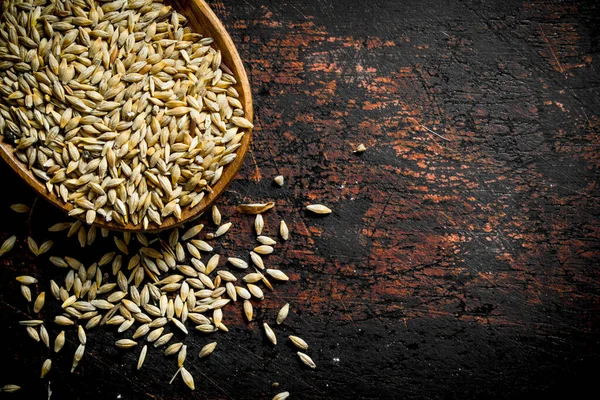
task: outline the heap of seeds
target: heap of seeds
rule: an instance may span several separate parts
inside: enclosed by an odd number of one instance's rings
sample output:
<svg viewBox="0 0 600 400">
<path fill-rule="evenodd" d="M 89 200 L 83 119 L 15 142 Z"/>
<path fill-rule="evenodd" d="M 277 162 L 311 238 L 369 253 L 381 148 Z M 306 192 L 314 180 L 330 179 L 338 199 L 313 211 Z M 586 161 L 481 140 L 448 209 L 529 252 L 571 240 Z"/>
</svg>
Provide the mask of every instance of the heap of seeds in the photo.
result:
<svg viewBox="0 0 600 400">
<path fill-rule="evenodd" d="M 46 0 L 7 0 L 0 3 L 0 131 L 5 141 L 14 145 L 16 155 L 50 191 L 74 207 L 69 215 L 84 217 L 89 225 L 99 218 L 123 225 L 130 223 L 148 228 L 150 221 L 159 225 L 169 215 L 181 218 L 183 207 L 194 207 L 220 178 L 224 168 L 234 160 L 245 129 L 253 128 L 251 122 L 246 119 L 231 70 L 222 63 L 220 51 L 210 46 L 213 40 L 191 30 L 185 18 L 158 0 L 119 0 L 110 2 L 89 0 L 56 1 Z"/>
<path fill-rule="evenodd" d="M 72 373 L 84 358 L 90 330 L 103 326 L 111 327 L 122 337 L 115 341 L 115 346 L 128 351 L 139 347 L 137 370 L 142 369 L 149 352 L 158 350 L 166 356 L 178 355 L 173 379 L 180 375 L 184 383 L 193 390 L 195 386 L 193 375 L 185 366 L 192 359 L 200 359 L 210 356 L 218 346 L 216 340 L 206 344 L 196 356 L 188 357 L 186 340 L 175 342 L 174 333 L 178 332 L 186 337 L 196 331 L 203 335 L 209 335 L 219 331 L 227 332 L 225 312 L 231 305 L 243 303 L 244 314 L 249 322 L 253 319 L 253 304 L 264 299 L 263 287 L 273 291 L 276 280 L 284 284 L 289 278 L 283 271 L 267 267 L 268 259 L 262 260 L 277 250 L 277 240 L 267 235 L 262 214 L 257 214 L 255 219 L 261 221 L 255 237 L 258 245 L 251 243 L 245 251 L 249 254 L 248 259 L 236 257 L 243 253 L 237 250 L 234 258 L 215 253 L 206 238 L 223 236 L 232 226 L 215 206 L 212 210 L 213 230 L 199 223 L 186 228 L 182 226 L 159 234 L 136 234 L 101 231 L 103 236 L 112 238 L 115 248 L 87 267 L 76 258 L 65 256 L 50 256 L 50 262 L 65 271 L 64 278 L 50 282 L 48 297 L 42 290 L 35 299 L 31 319 L 19 321 L 32 339 L 57 352 L 61 351 L 68 336 L 79 343 L 73 357 L 71 368 Z M 45 302 L 53 298 L 60 303 L 61 313 L 49 317 L 63 329 L 52 342 L 42 315 Z M 277 345 L 276 330 L 288 317 L 290 305 L 286 302 L 272 319 L 273 328 L 265 319 L 262 326 L 266 336 L 273 345 Z M 52 232 L 68 231 L 67 236 L 75 236 L 82 232 L 87 243 L 89 233 L 79 221 L 55 224 L 48 230 Z M 32 302 L 31 287 L 39 283 L 35 277 L 25 275 L 16 277 L 27 302 Z M 245 212 L 273 208 L 273 203 L 239 205 L 239 209 Z M 296 352 L 299 361 L 311 368 L 316 368 L 315 362 L 305 353 Z M 290 341 L 300 350 L 307 351 L 308 345 L 299 336 L 289 336 Z M 41 368 L 41 377 L 51 374 L 52 358 L 46 358 Z M 283 239 L 288 239 L 289 230 L 282 220 L 286 227 Z"/>
</svg>

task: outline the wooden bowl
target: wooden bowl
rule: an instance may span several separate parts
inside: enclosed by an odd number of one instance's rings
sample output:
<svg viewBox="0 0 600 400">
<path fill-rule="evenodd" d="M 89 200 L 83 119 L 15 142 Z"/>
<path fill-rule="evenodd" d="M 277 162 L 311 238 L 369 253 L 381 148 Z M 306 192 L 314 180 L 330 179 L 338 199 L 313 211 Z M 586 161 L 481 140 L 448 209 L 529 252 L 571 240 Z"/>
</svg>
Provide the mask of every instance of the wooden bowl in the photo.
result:
<svg viewBox="0 0 600 400">
<path fill-rule="evenodd" d="M 212 37 L 214 41 L 213 46 L 221 51 L 223 63 L 232 70 L 238 83 L 234 86 L 240 95 L 239 99 L 244 108 L 246 118 L 251 122 L 253 121 L 253 107 L 249 82 L 240 57 L 233 42 L 221 22 L 207 4 L 202 0 L 188 0 L 184 1 L 171 2 L 176 10 L 187 18 L 192 29 L 206 37 Z M 202 201 L 193 208 L 185 207 L 182 211 L 182 219 L 178 220 L 173 216 L 166 217 L 161 225 L 157 225 L 151 222 L 146 231 L 155 232 L 175 226 L 197 217 L 206 210 L 225 189 L 240 168 L 250 144 L 252 134 L 252 130 L 246 129 L 237 152 L 237 158 L 224 169 L 221 178 L 212 188 L 212 193 L 207 193 Z M 60 198 L 53 193 L 49 193 L 43 183 L 15 156 L 13 146 L 3 141 L 4 136 L 0 135 L 0 155 L 24 181 L 43 197 L 62 210 L 68 212 L 74 208 L 72 204 L 63 202 Z M 130 223 L 124 226 L 111 221 L 107 222 L 99 215 L 94 224 L 100 227 L 123 231 L 144 231 L 142 224 L 134 225 Z"/>
</svg>

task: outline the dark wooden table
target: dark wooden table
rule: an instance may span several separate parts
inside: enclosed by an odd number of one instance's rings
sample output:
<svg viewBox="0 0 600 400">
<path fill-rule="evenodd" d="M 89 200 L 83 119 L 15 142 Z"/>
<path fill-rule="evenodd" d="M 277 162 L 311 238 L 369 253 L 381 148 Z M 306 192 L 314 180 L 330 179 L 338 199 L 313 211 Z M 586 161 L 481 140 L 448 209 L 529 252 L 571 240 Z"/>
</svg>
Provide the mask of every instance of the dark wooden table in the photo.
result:
<svg viewBox="0 0 600 400">
<path fill-rule="evenodd" d="M 179 379 L 169 386 L 175 363 L 152 351 L 141 373 L 134 370 L 138 352 L 115 351 L 113 329 L 91 332 L 87 353 L 74 375 L 68 372 L 76 344 L 73 338 L 55 360 L 49 379 L 53 399 L 189 399 L 268 399 L 283 389 L 302 399 L 410 399 L 531 398 L 536 395 L 561 394 L 572 398 L 594 387 L 600 360 L 599 207 L 600 136 L 599 7 L 594 1 L 436 1 L 231 0 L 211 3 L 237 44 L 253 85 L 257 126 L 252 149 L 239 176 L 217 204 L 234 224 L 236 234 L 218 245 L 228 249 L 245 248 L 251 239 L 251 218 L 233 212 L 241 201 L 274 200 L 277 208 L 266 216 L 271 233 L 281 217 L 289 223 L 293 237 L 268 260 L 288 272 L 293 280 L 266 295 L 255 323 L 245 324 L 239 311 L 225 313 L 230 332 L 217 335 L 218 349 L 209 359 L 190 364 L 198 389 L 192 395 Z M 47 225 L 63 219 L 60 213 L 38 199 L 30 216 L 14 214 L 8 207 L 15 202 L 33 203 L 36 197 L 2 164 L 1 241 L 14 233 L 20 237 L 15 251 L 0 259 L 2 333 L 0 385 L 14 382 L 24 388 L 12 398 L 47 399 L 48 381 L 39 379 L 39 368 L 48 353 L 26 336 L 17 321 L 31 314 L 13 277 L 29 272 L 45 279 L 57 275 L 45 258 L 33 259 L 23 238 L 55 239 L 54 253 L 96 257 L 114 246 L 100 240 L 93 248 L 79 249 L 76 241 L 46 232 Z M 282 343 L 269 347 L 259 326 L 287 301 L 293 306 L 289 318 L 278 332 Z M 317 370 L 303 368 L 283 336 L 295 333 L 307 339 Z M 320 219 L 308 215 L 301 208 L 312 201 L 331 205 L 334 214 Z M 207 339 L 195 334 L 189 349 L 194 356 Z M 286 177 L 285 188 L 275 188 L 271 179 L 280 173 Z M 361 142 L 369 149 L 362 155 L 352 153 Z"/>
</svg>

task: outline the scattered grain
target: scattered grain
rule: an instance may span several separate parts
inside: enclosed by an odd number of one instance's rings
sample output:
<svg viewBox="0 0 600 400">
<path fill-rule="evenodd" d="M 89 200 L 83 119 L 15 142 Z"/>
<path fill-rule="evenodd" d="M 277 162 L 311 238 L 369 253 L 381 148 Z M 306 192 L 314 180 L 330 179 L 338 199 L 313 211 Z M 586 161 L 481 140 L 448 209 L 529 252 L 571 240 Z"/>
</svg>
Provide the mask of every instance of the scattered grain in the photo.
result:
<svg viewBox="0 0 600 400">
<path fill-rule="evenodd" d="M 275 346 L 277 343 L 277 339 L 272 329 L 267 323 L 263 323 L 263 327 L 266 335 L 270 342 L 274 344 Z"/>
<path fill-rule="evenodd" d="M 286 303 L 279 311 L 277 316 L 276 321 L 278 325 L 284 322 L 284 321 L 287 317 L 289 312 L 289 303 Z"/>
<path fill-rule="evenodd" d="M 200 350 L 199 357 L 202 358 L 209 356 L 214 350 L 216 348 L 217 342 L 212 342 L 206 345 Z"/>
<path fill-rule="evenodd" d="M 306 206 L 306 209 L 316 214 L 329 214 L 333 211 L 332 210 L 325 206 L 321 204 L 313 204 Z"/>
<path fill-rule="evenodd" d="M 316 368 L 316 364 L 314 362 L 311 357 L 310 357 L 306 354 L 302 352 L 298 351 L 297 354 L 303 363 L 310 367 L 310 368 L 314 369 Z"/>
</svg>

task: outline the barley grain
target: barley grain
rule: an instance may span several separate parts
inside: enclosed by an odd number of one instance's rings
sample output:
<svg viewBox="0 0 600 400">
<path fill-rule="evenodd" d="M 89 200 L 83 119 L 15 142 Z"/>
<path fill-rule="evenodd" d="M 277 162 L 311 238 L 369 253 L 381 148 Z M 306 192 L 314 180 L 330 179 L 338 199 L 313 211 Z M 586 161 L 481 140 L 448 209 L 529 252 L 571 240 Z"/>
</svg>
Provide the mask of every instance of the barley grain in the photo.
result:
<svg viewBox="0 0 600 400">
<path fill-rule="evenodd" d="M 287 317 L 289 312 L 289 303 L 287 303 L 279 310 L 276 321 L 278 325 L 284 322 L 284 321 Z"/>
<path fill-rule="evenodd" d="M 214 233 L 215 238 L 223 235 L 229 230 L 232 224 L 233 223 L 229 222 L 220 226 L 219 227 L 215 233 L 215 235 Z"/>
<path fill-rule="evenodd" d="M 62 315 L 58 315 L 57 317 L 56 315 L 54 322 L 59 325 L 65 326 L 69 326 L 74 325 L 74 322 L 70 319 Z"/>
<path fill-rule="evenodd" d="M 40 378 L 44 378 L 48 373 L 50 371 L 52 364 L 52 363 L 51 359 L 46 359 L 42 365 L 41 371 Z"/>
<path fill-rule="evenodd" d="M 146 357 L 147 349 L 147 345 L 144 345 L 140 353 L 138 360 L 137 366 L 137 370 L 140 370 L 142 367 Z"/>
<path fill-rule="evenodd" d="M 290 395 L 291 394 L 287 391 L 283 391 L 285 392 L 281 392 L 275 395 L 272 400 L 283 400 L 287 399 Z"/>
<path fill-rule="evenodd" d="M 10 207 L 14 212 L 19 213 L 29 213 L 30 209 L 30 207 L 26 205 L 21 203 L 17 203 L 10 206 Z"/>
<path fill-rule="evenodd" d="M 85 346 L 84 344 L 80 344 L 76 350 L 74 356 L 71 371 L 72 374 L 76 368 L 83 357 L 85 350 Z"/>
<path fill-rule="evenodd" d="M 183 345 L 179 351 L 178 354 L 177 363 L 178 361 L 178 367 L 182 367 L 184 363 L 187 356 L 187 346 L 185 345 Z"/>
<path fill-rule="evenodd" d="M 130 339 L 120 339 L 115 342 L 115 345 L 120 348 L 125 349 L 131 348 L 137 345 L 137 342 Z"/>
<path fill-rule="evenodd" d="M 291 335 L 290 334 L 289 338 L 292 343 L 298 348 L 302 350 L 307 350 L 308 348 L 308 344 L 301 338 L 297 336 Z"/>
<path fill-rule="evenodd" d="M 264 245 L 272 246 L 276 244 L 276 241 L 271 238 L 267 236 L 257 236 L 257 241 Z"/>
<path fill-rule="evenodd" d="M 33 310 L 35 314 L 39 313 L 43 307 L 45 303 L 45 292 L 41 292 L 36 299 L 34 303 Z"/>
<path fill-rule="evenodd" d="M 43 324 L 43 321 L 41 320 L 21 320 L 23 321 L 19 321 L 19 324 L 23 326 L 29 326 L 33 327 L 38 326 Z"/>
<path fill-rule="evenodd" d="M 39 334 L 35 328 L 30 326 L 27 326 L 26 329 L 27 334 L 35 341 L 38 342 L 40 341 L 40 337 Z"/>
<path fill-rule="evenodd" d="M 269 202 L 267 203 L 263 203 L 245 204 L 241 204 L 237 206 L 238 211 L 242 213 L 249 214 L 260 214 L 274 207 L 274 202 Z"/>
<path fill-rule="evenodd" d="M 45 253 L 49 251 L 53 245 L 53 241 L 51 240 L 50 240 L 43 242 L 39 247 L 37 256 Z"/>
<path fill-rule="evenodd" d="M 354 153 L 361 153 L 367 150 L 366 149 L 366 148 L 364 144 L 360 144 L 356 149 L 355 151 L 354 149 Z"/>
<path fill-rule="evenodd" d="M 253 308 L 251 302 L 245 299 L 243 305 L 244 313 L 248 321 L 252 321 L 253 319 Z"/>
<path fill-rule="evenodd" d="M 284 185 L 284 177 L 281 175 L 279 175 L 274 178 L 274 182 L 280 187 Z"/>
<path fill-rule="evenodd" d="M 231 257 L 229 257 L 227 261 L 235 267 L 241 269 L 246 269 L 248 268 L 248 264 L 243 260 L 239 258 Z"/>
<path fill-rule="evenodd" d="M 280 223 L 280 236 L 281 236 L 283 240 L 287 241 L 289 238 L 289 230 L 286 223 L 282 220 Z"/>
<path fill-rule="evenodd" d="M 15 234 L 4 241 L 0 248 L 0 257 L 12 250 L 16 242 L 16 238 Z"/>
<path fill-rule="evenodd" d="M 320 204 L 312 204 L 306 206 L 306 209 L 316 214 L 329 214 L 333 211 L 332 210 L 325 206 Z"/>
<path fill-rule="evenodd" d="M 252 250 L 256 253 L 260 255 L 265 255 L 272 254 L 274 250 L 275 249 L 271 246 L 265 245 L 261 245 L 256 247 Z"/>
<path fill-rule="evenodd" d="M 265 332 L 265 334 L 271 343 L 275 345 L 277 344 L 277 339 L 272 329 L 267 323 L 263 323 L 263 327 Z"/>
<path fill-rule="evenodd" d="M 40 331 L 39 333 L 41 341 L 43 342 L 45 346 L 49 348 L 50 346 L 50 339 L 49 334 L 45 326 L 43 325 L 40 326 Z"/>
<path fill-rule="evenodd" d="M 183 367 L 181 367 L 181 372 L 182 378 L 185 384 L 192 390 L 196 389 L 195 388 L 194 381 L 192 375 Z"/>
<path fill-rule="evenodd" d="M 21 292 L 23 296 L 26 300 L 27 302 L 31 302 L 32 298 L 31 295 L 31 291 L 29 287 L 25 285 L 21 285 L 20 288 Z"/>
<path fill-rule="evenodd" d="M 283 281 L 287 281 L 290 279 L 289 278 L 286 274 L 279 270 L 271 269 L 267 269 L 266 271 L 268 275 L 269 275 L 272 277 L 277 280 Z"/>
<path fill-rule="evenodd" d="M 6 384 L 0 388 L 0 392 L 11 393 L 15 392 L 21 389 L 21 387 L 17 385 L 13 384 Z"/>
<path fill-rule="evenodd" d="M 200 349 L 199 357 L 202 358 L 209 356 L 213 352 L 217 345 L 217 342 L 212 342 L 202 347 L 201 351 Z"/>
<path fill-rule="evenodd" d="M 264 220 L 261 214 L 257 214 L 255 218 L 254 226 L 257 235 L 261 235 L 264 228 Z"/>
<path fill-rule="evenodd" d="M 154 343 L 154 347 L 156 348 L 160 347 L 164 345 L 170 341 L 174 334 L 172 333 L 168 333 L 166 334 L 165 334 L 160 337 Z"/>
<path fill-rule="evenodd" d="M 314 362 L 311 357 L 310 357 L 306 354 L 302 352 L 298 351 L 297 354 L 303 363 L 313 369 L 317 368 L 316 367 L 316 365 Z"/>
<path fill-rule="evenodd" d="M 78 337 L 80 344 L 85 345 L 87 341 L 87 339 L 84 327 L 80 325 L 78 327 Z"/>
<path fill-rule="evenodd" d="M 218 206 L 213 205 L 212 208 L 212 219 L 215 225 L 219 226 L 221 223 L 221 214 L 217 207 Z"/>
<path fill-rule="evenodd" d="M 54 352 L 58 353 L 61 350 L 65 343 L 65 331 L 61 331 L 57 336 L 54 343 Z"/>
<path fill-rule="evenodd" d="M 30 276 L 24 275 L 20 276 L 19 275 L 16 279 L 18 282 L 24 285 L 28 285 L 37 283 L 39 281 L 35 278 Z"/>
</svg>

